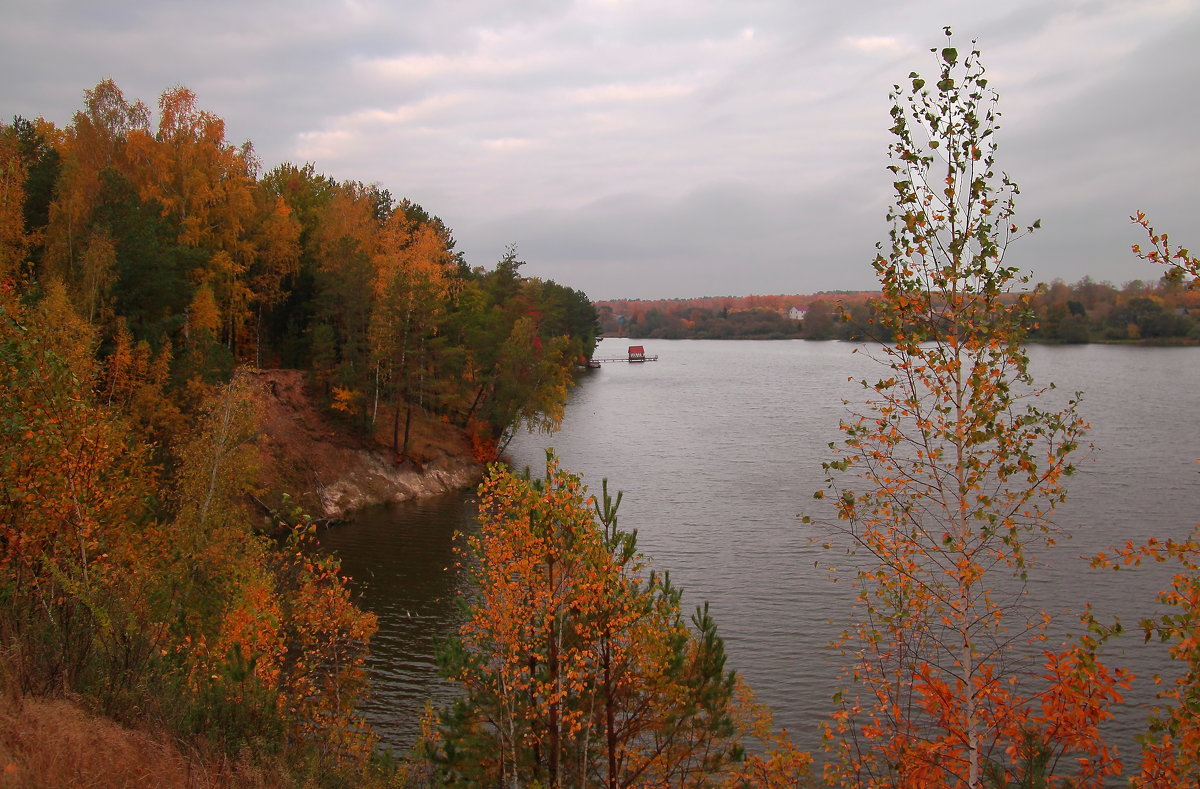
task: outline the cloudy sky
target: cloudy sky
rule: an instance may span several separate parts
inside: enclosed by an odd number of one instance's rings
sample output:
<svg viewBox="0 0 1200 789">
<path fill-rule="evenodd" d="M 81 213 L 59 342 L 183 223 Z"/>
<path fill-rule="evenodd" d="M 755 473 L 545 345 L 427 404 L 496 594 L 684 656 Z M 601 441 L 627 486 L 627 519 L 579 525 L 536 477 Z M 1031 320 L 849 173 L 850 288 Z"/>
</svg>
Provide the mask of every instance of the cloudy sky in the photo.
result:
<svg viewBox="0 0 1200 789">
<path fill-rule="evenodd" d="M 82 92 L 106 77 L 152 107 L 163 90 L 182 83 L 198 94 L 200 106 L 225 118 L 230 141 L 251 140 L 265 166 L 312 161 L 324 175 L 377 183 L 443 217 L 472 265 L 492 265 L 514 243 L 529 273 L 583 289 L 594 298 L 655 298 L 872 288 L 873 243 L 886 237 L 888 91 L 910 71 L 934 72 L 930 47 L 943 45 L 942 27 L 952 25 L 960 51 L 977 38 L 1003 113 L 997 163 L 1021 184 L 1021 219 L 1042 218 L 1044 230 L 1013 247 L 1011 259 L 1045 281 L 1157 279 L 1159 272 L 1128 253 L 1140 236 L 1127 217 L 1140 208 L 1179 239 L 1200 247 L 1200 100 L 1200 3 L 1195 0 L 826 1 L 792 0 L 342 0 L 0 0 L 0 118 L 41 116 L 63 125 L 82 104 Z"/>
</svg>

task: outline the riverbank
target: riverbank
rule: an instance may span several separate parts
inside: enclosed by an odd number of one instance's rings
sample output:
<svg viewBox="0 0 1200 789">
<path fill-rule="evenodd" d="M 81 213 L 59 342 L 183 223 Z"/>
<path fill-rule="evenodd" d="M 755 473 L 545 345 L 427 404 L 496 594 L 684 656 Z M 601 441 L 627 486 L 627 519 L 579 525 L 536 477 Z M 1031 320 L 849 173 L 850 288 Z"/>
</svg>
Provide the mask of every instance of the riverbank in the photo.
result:
<svg viewBox="0 0 1200 789">
<path fill-rule="evenodd" d="M 272 504 L 286 491 L 314 517 L 337 520 L 367 506 L 435 496 L 473 486 L 482 478 L 485 466 L 474 459 L 467 434 L 447 422 L 417 417 L 413 421 L 409 457 L 399 461 L 384 440 L 382 426 L 391 424 L 389 415 L 380 415 L 380 436 L 359 437 L 320 410 L 303 371 L 278 369 L 249 372 L 258 405 L 262 430 L 256 443 L 264 501 Z"/>
</svg>

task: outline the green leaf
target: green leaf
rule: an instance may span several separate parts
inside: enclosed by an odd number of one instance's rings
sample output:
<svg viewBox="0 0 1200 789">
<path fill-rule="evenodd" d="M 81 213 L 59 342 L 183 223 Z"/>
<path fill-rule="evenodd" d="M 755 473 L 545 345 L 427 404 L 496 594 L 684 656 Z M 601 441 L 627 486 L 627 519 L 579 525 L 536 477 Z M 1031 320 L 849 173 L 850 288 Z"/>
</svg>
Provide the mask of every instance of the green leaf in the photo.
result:
<svg viewBox="0 0 1200 789">
<path fill-rule="evenodd" d="M 925 84 L 925 80 L 920 78 L 913 78 L 912 83 L 912 88 L 913 92 L 919 91 Z"/>
<path fill-rule="evenodd" d="M 943 49 L 941 53 L 943 61 L 951 65 L 956 63 L 958 54 L 956 48 L 948 47 Z"/>
</svg>

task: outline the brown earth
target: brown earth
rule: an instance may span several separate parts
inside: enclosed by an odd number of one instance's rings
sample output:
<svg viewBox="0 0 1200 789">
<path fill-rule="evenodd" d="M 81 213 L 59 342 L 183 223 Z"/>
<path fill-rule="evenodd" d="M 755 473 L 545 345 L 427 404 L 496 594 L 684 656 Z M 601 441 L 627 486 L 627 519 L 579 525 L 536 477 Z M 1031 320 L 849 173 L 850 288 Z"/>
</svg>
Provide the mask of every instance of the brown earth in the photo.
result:
<svg viewBox="0 0 1200 789">
<path fill-rule="evenodd" d="M 365 506 L 437 495 L 469 487 L 480 481 L 485 467 L 474 459 L 466 434 L 451 424 L 419 415 L 414 416 L 408 458 L 397 458 L 390 448 L 391 411 L 380 408 L 377 436 L 360 438 L 320 409 L 302 370 L 266 370 L 248 372 L 260 406 L 262 432 L 257 443 L 261 460 L 264 501 L 274 505 L 286 491 L 315 517 L 337 519 Z"/>
</svg>

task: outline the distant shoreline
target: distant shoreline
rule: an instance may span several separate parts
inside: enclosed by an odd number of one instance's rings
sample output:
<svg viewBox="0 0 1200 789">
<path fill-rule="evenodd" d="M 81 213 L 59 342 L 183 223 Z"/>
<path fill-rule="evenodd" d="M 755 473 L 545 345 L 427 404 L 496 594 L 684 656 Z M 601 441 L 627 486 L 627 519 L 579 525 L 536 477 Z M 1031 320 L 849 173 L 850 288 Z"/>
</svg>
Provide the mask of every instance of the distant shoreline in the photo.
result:
<svg viewBox="0 0 1200 789">
<path fill-rule="evenodd" d="M 1131 340 L 1127 339 L 1098 339 L 1085 342 L 1072 342 L 1055 339 L 1032 338 L 1025 341 L 1026 345 L 1078 346 L 1093 345 L 1151 347 L 1200 347 L 1200 338 L 1184 337 L 1167 337 Z M 616 335 L 602 335 L 598 340 L 627 340 L 631 342 L 676 341 L 766 341 L 770 342 L 796 340 L 815 342 L 837 342 L 856 343 L 872 342 L 883 344 L 879 341 L 864 339 L 826 338 L 810 338 L 802 336 L 702 337 L 628 337 Z"/>
</svg>

